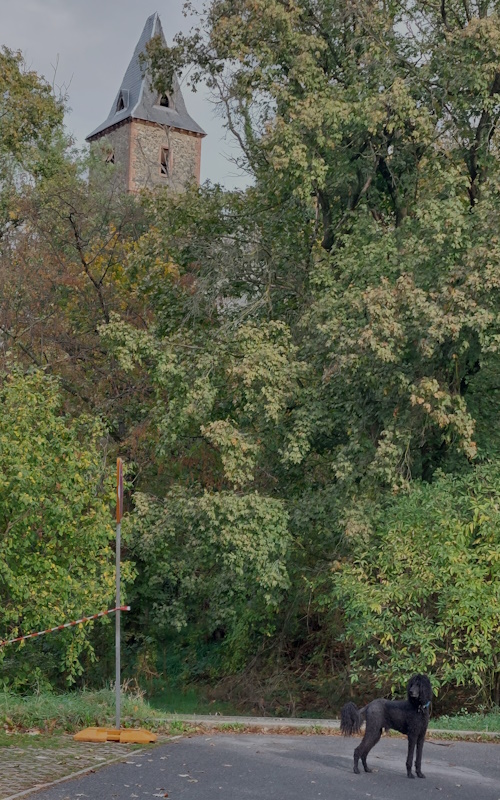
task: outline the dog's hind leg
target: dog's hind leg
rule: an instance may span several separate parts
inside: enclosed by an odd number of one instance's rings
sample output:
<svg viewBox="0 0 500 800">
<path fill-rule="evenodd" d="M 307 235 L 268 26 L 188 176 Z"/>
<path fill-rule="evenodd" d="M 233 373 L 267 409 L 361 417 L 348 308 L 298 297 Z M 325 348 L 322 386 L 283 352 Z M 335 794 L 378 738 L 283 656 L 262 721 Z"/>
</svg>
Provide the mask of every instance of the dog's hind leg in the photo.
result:
<svg viewBox="0 0 500 800">
<path fill-rule="evenodd" d="M 380 739 L 382 734 L 382 727 L 378 730 L 371 729 L 366 731 L 364 736 L 359 746 L 354 750 L 354 772 L 359 775 L 359 769 L 358 765 L 360 757 L 365 772 L 369 773 L 373 771 L 367 766 L 367 756 L 369 752 L 377 743 Z"/>
</svg>

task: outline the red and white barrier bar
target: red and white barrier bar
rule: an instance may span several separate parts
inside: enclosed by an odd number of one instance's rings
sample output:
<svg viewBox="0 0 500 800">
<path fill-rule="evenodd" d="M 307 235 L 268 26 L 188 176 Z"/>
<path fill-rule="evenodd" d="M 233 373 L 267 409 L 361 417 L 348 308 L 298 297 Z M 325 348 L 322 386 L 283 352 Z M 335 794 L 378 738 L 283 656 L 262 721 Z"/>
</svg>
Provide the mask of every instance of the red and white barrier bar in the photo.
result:
<svg viewBox="0 0 500 800">
<path fill-rule="evenodd" d="M 120 606 L 100 612 L 96 614 L 66 623 L 52 628 L 18 637 L 13 639 L 0 641 L 0 647 L 47 634 L 53 632 L 59 631 L 69 627 L 73 627 L 82 623 L 120 611 L 130 611 L 130 606 Z"/>
</svg>

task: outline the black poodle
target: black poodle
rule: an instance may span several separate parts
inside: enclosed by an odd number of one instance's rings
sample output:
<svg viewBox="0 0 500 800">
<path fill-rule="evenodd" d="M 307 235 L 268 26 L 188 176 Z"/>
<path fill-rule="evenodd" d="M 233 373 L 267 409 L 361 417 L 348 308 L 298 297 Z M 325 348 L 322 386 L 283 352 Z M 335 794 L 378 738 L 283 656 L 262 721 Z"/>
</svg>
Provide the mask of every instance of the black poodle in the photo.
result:
<svg viewBox="0 0 500 800">
<path fill-rule="evenodd" d="M 414 778 L 412 771 L 413 754 L 416 746 L 416 756 L 415 763 L 416 773 L 419 778 L 425 777 L 421 770 L 423 745 L 429 720 L 429 708 L 432 697 L 432 690 L 429 678 L 425 675 L 416 674 L 410 679 L 407 689 L 408 700 L 393 701 L 377 698 L 359 710 L 351 701 L 342 707 L 340 728 L 343 735 L 349 736 L 360 731 L 362 721 L 366 722 L 365 734 L 361 742 L 354 752 L 354 773 L 359 774 L 358 761 L 361 759 L 365 772 L 371 772 L 367 765 L 367 756 L 369 752 L 379 740 L 384 730 L 394 729 L 408 736 L 408 752 L 406 764 L 408 778 Z"/>
</svg>

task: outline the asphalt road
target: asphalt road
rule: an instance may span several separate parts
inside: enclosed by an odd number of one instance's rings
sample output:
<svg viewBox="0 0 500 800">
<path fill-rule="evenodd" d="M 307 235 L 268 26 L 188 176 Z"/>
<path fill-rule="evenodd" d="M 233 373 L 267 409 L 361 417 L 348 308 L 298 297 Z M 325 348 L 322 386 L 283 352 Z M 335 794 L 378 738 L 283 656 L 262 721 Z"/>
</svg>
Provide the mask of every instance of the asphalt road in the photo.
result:
<svg viewBox="0 0 500 800">
<path fill-rule="evenodd" d="M 181 739 L 133 753 L 117 764 L 104 767 L 93 774 L 70 780 L 29 796 L 35 800 L 123 800 L 167 797 L 171 800 L 313 800 L 320 798 L 344 800 L 367 798 L 374 800 L 424 800 L 431 798 L 466 800 L 500 800 L 500 746 L 496 744 L 427 741 L 424 746 L 423 767 L 426 779 L 408 780 L 405 769 L 406 740 L 384 737 L 370 754 L 368 762 L 376 772 L 356 776 L 352 771 L 352 753 L 359 739 L 334 736 L 295 736 L 252 734 L 238 735 L 220 734 L 213 736 L 204 735 Z"/>
</svg>

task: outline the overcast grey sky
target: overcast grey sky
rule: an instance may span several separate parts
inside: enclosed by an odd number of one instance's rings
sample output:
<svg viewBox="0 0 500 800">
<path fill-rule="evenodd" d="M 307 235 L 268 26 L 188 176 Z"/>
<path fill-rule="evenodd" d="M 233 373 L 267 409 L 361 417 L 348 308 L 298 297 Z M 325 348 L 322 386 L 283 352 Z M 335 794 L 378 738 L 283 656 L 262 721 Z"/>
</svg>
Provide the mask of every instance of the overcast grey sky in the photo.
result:
<svg viewBox="0 0 500 800">
<path fill-rule="evenodd" d="M 193 22 L 182 15 L 183 0 L 0 0 L 0 44 L 23 52 L 28 66 L 43 75 L 49 82 L 57 85 L 67 87 L 69 110 L 66 119 L 67 128 L 75 136 L 78 143 L 83 144 L 86 135 L 106 118 L 148 16 L 155 11 L 159 13 L 167 42 L 171 43 L 174 33 L 188 30 Z M 238 176 L 237 169 L 228 159 L 239 151 L 229 135 L 225 135 L 222 120 L 215 115 L 208 94 L 201 90 L 193 94 L 182 84 L 188 112 L 208 133 L 202 144 L 202 179 L 221 183 L 229 188 L 248 184 L 247 177 Z"/>
</svg>

